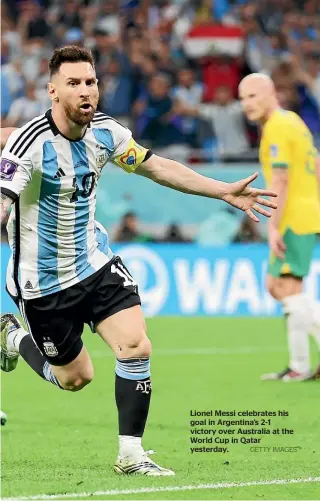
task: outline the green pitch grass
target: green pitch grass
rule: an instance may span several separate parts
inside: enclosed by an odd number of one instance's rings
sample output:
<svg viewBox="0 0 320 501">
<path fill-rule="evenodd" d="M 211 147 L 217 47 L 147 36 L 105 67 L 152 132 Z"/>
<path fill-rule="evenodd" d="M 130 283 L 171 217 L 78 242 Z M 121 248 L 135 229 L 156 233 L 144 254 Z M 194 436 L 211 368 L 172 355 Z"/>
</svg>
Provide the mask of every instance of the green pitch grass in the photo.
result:
<svg viewBox="0 0 320 501">
<path fill-rule="evenodd" d="M 87 332 L 83 338 L 91 354 L 95 368 L 95 380 L 81 392 L 75 393 L 64 392 L 37 377 L 21 359 L 16 371 L 2 376 L 2 408 L 8 415 L 8 422 L 2 431 L 2 497 L 13 497 L 73 493 L 93 493 L 92 499 L 318 499 L 319 482 L 278 485 L 255 485 L 224 487 L 199 490 L 155 491 L 162 487 L 197 486 L 201 484 L 267 482 L 277 479 L 288 480 L 319 476 L 320 453 L 319 440 L 319 394 L 320 386 L 319 382 L 299 383 L 262 382 L 258 379 L 262 373 L 284 368 L 287 362 L 286 344 L 283 321 L 279 319 L 156 318 L 148 321 L 149 334 L 154 348 L 152 367 L 154 391 L 149 420 L 144 439 L 144 448 L 157 450 L 156 461 L 175 470 L 177 476 L 169 478 L 118 477 L 113 473 L 112 466 L 117 453 L 117 418 L 114 401 L 114 361 L 109 349 L 97 336 Z M 205 411 L 213 409 L 244 411 L 248 410 L 287 411 L 289 416 L 271 418 L 271 428 L 286 428 L 295 430 L 293 435 L 263 435 L 260 444 L 228 444 L 228 452 L 191 453 L 190 429 L 190 410 Z M 296 452 L 278 452 L 271 450 L 274 446 L 295 448 Z M 126 489 L 130 490 L 150 488 L 150 493 L 122 493 Z M 254 446 L 271 447 L 270 452 L 250 451 Z M 98 494 L 111 490 L 116 490 L 114 494 Z M 226 444 L 204 444 L 212 447 Z M 73 495 L 66 499 L 78 499 Z"/>
</svg>

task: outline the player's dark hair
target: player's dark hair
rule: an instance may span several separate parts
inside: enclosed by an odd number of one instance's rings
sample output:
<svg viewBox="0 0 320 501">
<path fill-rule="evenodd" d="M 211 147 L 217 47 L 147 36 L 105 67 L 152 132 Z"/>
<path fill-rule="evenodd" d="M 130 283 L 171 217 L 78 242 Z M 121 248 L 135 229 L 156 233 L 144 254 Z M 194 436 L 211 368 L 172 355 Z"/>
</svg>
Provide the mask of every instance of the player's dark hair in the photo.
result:
<svg viewBox="0 0 320 501">
<path fill-rule="evenodd" d="M 49 62 L 49 66 L 50 78 L 59 71 L 61 64 L 68 62 L 72 63 L 81 62 L 87 62 L 91 64 L 94 69 L 95 67 L 94 59 L 91 50 L 73 45 L 55 49 L 51 58 Z"/>
</svg>

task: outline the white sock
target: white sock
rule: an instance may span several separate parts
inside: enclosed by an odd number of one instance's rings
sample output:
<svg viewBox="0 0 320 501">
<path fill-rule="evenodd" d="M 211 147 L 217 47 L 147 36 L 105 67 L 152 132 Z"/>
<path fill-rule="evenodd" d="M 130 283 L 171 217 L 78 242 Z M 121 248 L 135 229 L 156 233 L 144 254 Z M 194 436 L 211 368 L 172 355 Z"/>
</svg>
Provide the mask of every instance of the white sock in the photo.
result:
<svg viewBox="0 0 320 501">
<path fill-rule="evenodd" d="M 141 437 L 127 436 L 123 435 L 119 435 L 119 456 L 129 458 L 127 457 L 134 459 L 139 457 L 144 451 L 141 442 Z"/>
<path fill-rule="evenodd" d="M 22 328 L 18 328 L 20 329 L 15 329 L 10 332 L 9 333 L 7 337 L 7 343 L 8 351 L 19 352 L 19 347 L 20 343 L 23 338 L 24 337 L 29 334 L 29 333 Z"/>
<path fill-rule="evenodd" d="M 308 298 L 309 309 L 310 313 L 310 328 L 309 326 L 310 334 L 312 335 L 316 342 L 319 350 L 320 350 L 320 304 L 310 298 Z"/>
<path fill-rule="evenodd" d="M 287 332 L 288 336 L 289 362 L 290 369 L 300 373 L 305 373 L 310 371 L 310 363 L 309 340 L 308 334 L 310 322 L 308 298 L 303 294 L 297 294 L 286 297 L 282 300 L 283 310 L 287 317 Z"/>
</svg>

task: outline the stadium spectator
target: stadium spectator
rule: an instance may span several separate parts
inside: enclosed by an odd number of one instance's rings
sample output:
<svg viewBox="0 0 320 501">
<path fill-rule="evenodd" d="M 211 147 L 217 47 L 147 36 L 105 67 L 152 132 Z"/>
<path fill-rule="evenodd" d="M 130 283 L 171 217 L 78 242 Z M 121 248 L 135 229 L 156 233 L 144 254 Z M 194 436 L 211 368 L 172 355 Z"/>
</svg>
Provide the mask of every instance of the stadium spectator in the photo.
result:
<svg viewBox="0 0 320 501">
<path fill-rule="evenodd" d="M 139 227 L 139 222 L 137 216 L 134 212 L 128 212 L 123 216 L 121 220 L 118 228 L 114 236 L 114 241 L 119 242 L 150 242 L 154 241 L 153 237 L 147 234 L 140 232 Z"/>
<path fill-rule="evenodd" d="M 240 103 L 232 97 L 232 89 L 227 86 L 221 86 L 216 90 L 215 97 L 211 105 L 203 105 L 201 113 L 211 122 L 218 142 L 218 147 L 221 158 L 226 160 L 234 157 L 238 157 L 247 153 L 250 147 L 246 130 L 244 115 Z"/>
<path fill-rule="evenodd" d="M 211 102 L 215 95 L 217 88 L 224 86 L 231 87 L 233 96 L 237 97 L 237 87 L 241 77 L 238 61 L 228 56 L 221 56 L 217 57 L 204 58 L 203 62 L 203 79 L 205 91 L 203 98 L 205 102 Z"/>
<path fill-rule="evenodd" d="M 253 243 L 262 242 L 263 240 L 262 236 L 257 226 L 257 225 L 252 224 L 252 222 L 248 216 L 245 216 L 242 221 L 238 231 L 233 240 L 234 243 Z"/>
<path fill-rule="evenodd" d="M 292 109 L 297 112 L 305 122 L 315 137 L 316 138 L 320 137 L 320 120 L 319 103 L 316 97 L 314 78 L 304 70 L 303 63 L 297 56 L 291 56 L 289 60 L 279 65 L 274 71 L 272 76 L 278 91 L 284 91 L 291 94 L 292 97 L 295 96 L 295 108 Z M 306 59 L 310 62 L 310 57 Z"/>
<path fill-rule="evenodd" d="M 58 20 L 58 25 L 63 25 L 64 29 L 67 30 L 73 28 L 77 28 L 82 29 L 82 23 L 79 11 L 79 6 L 77 0 L 67 0 L 64 4 L 63 12 L 61 14 Z"/>
<path fill-rule="evenodd" d="M 163 240 L 163 242 L 180 243 L 188 243 L 192 242 L 192 240 L 184 236 L 180 228 L 176 223 L 171 223 L 173 224 L 170 224 L 165 233 Z"/>
<path fill-rule="evenodd" d="M 5 118 L 14 99 L 21 96 L 21 79 L 36 82 L 37 93 L 45 78 L 43 58 L 53 47 L 68 43 L 80 44 L 92 49 L 95 57 L 101 93 L 101 105 L 104 111 L 133 120 L 144 138 L 154 145 L 180 144 L 205 149 L 206 140 L 201 131 L 202 122 L 192 110 L 199 105 L 199 99 L 212 105 L 217 89 L 226 86 L 231 89 L 233 98 L 237 98 L 237 88 L 240 78 L 251 71 L 273 73 L 282 104 L 297 111 L 311 129 L 316 139 L 319 135 L 320 78 L 319 73 L 319 2 L 315 0 L 271 0 L 259 2 L 246 0 L 176 0 L 172 2 L 165 0 L 132 1 L 68 0 L 63 4 L 60 0 L 42 0 L 12 1 L 5 0 L 2 10 L 2 100 L 1 115 Z M 212 23 L 222 26 L 238 24 L 242 27 L 244 46 L 242 53 L 217 51 L 213 41 L 214 53 L 189 60 L 185 52 L 184 37 L 194 25 L 208 27 Z M 167 95 L 154 106 L 150 101 L 153 77 L 160 73 L 168 77 L 168 83 L 164 85 Z M 160 109 L 165 101 L 170 113 L 161 115 Z M 141 100 L 150 104 L 144 106 L 144 117 L 141 111 Z M 298 70 L 293 68 L 293 58 L 298 60 Z M 200 132 L 200 139 L 196 137 L 195 131 Z M 150 117 L 148 111 L 153 110 Z"/>
<path fill-rule="evenodd" d="M 100 30 L 110 33 L 112 35 L 119 35 L 120 31 L 119 1 L 115 0 L 109 0 L 107 1 L 101 2 L 101 10 L 99 16 L 97 20 L 96 27 Z"/>
<path fill-rule="evenodd" d="M 11 62 L 6 62 L 8 63 L 1 66 L 1 90 L 2 88 L 1 97 L 2 95 L 1 104 L 1 114 L 3 120 L 7 114 L 12 104 L 15 99 L 22 96 L 24 88 L 24 81 L 22 75 L 21 65 L 20 60 L 16 59 Z"/>
<path fill-rule="evenodd" d="M 151 141 L 155 147 L 165 147 L 171 144 L 180 144 L 185 143 L 186 139 L 182 132 L 181 127 L 182 122 L 181 117 L 178 113 L 179 107 L 172 99 L 169 95 L 170 87 L 170 78 L 163 74 L 157 74 L 151 78 L 147 91 L 141 95 L 134 105 L 134 111 L 137 117 L 137 133 L 140 138 L 147 141 Z"/>
<path fill-rule="evenodd" d="M 45 102 L 42 100 L 37 98 L 35 84 L 29 81 L 26 85 L 26 95 L 15 100 L 12 104 L 9 111 L 8 115 L 5 120 L 5 124 L 2 124 L 8 127 L 20 127 L 33 118 L 40 115 L 46 111 L 47 107 L 47 101 Z"/>
<path fill-rule="evenodd" d="M 198 107 L 202 100 L 203 88 L 203 84 L 196 80 L 194 71 L 188 68 L 184 68 L 179 71 L 177 76 L 178 82 L 177 86 L 173 90 L 173 96 L 177 98 L 186 105 L 189 105 L 194 107 Z"/>
<path fill-rule="evenodd" d="M 181 127 L 184 135 L 186 136 L 188 144 L 197 148 L 202 148 L 211 136 L 212 139 L 213 133 L 212 126 L 199 115 L 199 105 L 201 104 L 203 92 L 203 85 L 198 81 L 196 81 L 195 72 L 189 68 L 184 68 L 179 71 L 177 76 L 178 84 L 173 90 L 172 95 L 173 99 L 177 101 L 180 105 L 180 113 L 182 117 L 181 122 Z"/>
<path fill-rule="evenodd" d="M 129 115 L 130 111 L 132 88 L 131 79 L 121 71 L 121 66 L 119 60 L 114 56 L 109 62 L 107 66 L 107 73 L 104 77 L 103 75 L 100 89 L 101 93 L 100 107 L 101 111 L 109 115 L 116 117 L 126 116 Z"/>
<path fill-rule="evenodd" d="M 35 48 L 38 46 L 44 46 L 46 42 L 46 38 L 51 34 L 51 30 L 46 21 L 43 10 L 40 4 L 34 1 L 30 1 L 21 4 L 22 12 L 20 16 L 17 28 L 21 38 L 23 45 L 28 44 L 31 48 Z"/>
</svg>

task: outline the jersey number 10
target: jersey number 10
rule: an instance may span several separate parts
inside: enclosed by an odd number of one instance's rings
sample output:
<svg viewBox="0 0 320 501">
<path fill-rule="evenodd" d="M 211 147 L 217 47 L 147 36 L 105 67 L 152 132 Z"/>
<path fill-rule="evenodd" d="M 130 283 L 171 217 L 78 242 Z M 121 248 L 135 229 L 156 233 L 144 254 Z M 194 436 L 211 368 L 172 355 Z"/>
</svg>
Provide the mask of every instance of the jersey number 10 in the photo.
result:
<svg viewBox="0 0 320 501">
<path fill-rule="evenodd" d="M 76 177 L 73 178 L 73 185 L 72 185 L 75 189 L 71 197 L 70 202 L 75 202 L 77 201 L 79 197 L 88 198 L 91 194 L 95 185 L 96 175 L 93 171 L 83 176 L 82 181 L 82 189 L 78 186 Z"/>
</svg>

